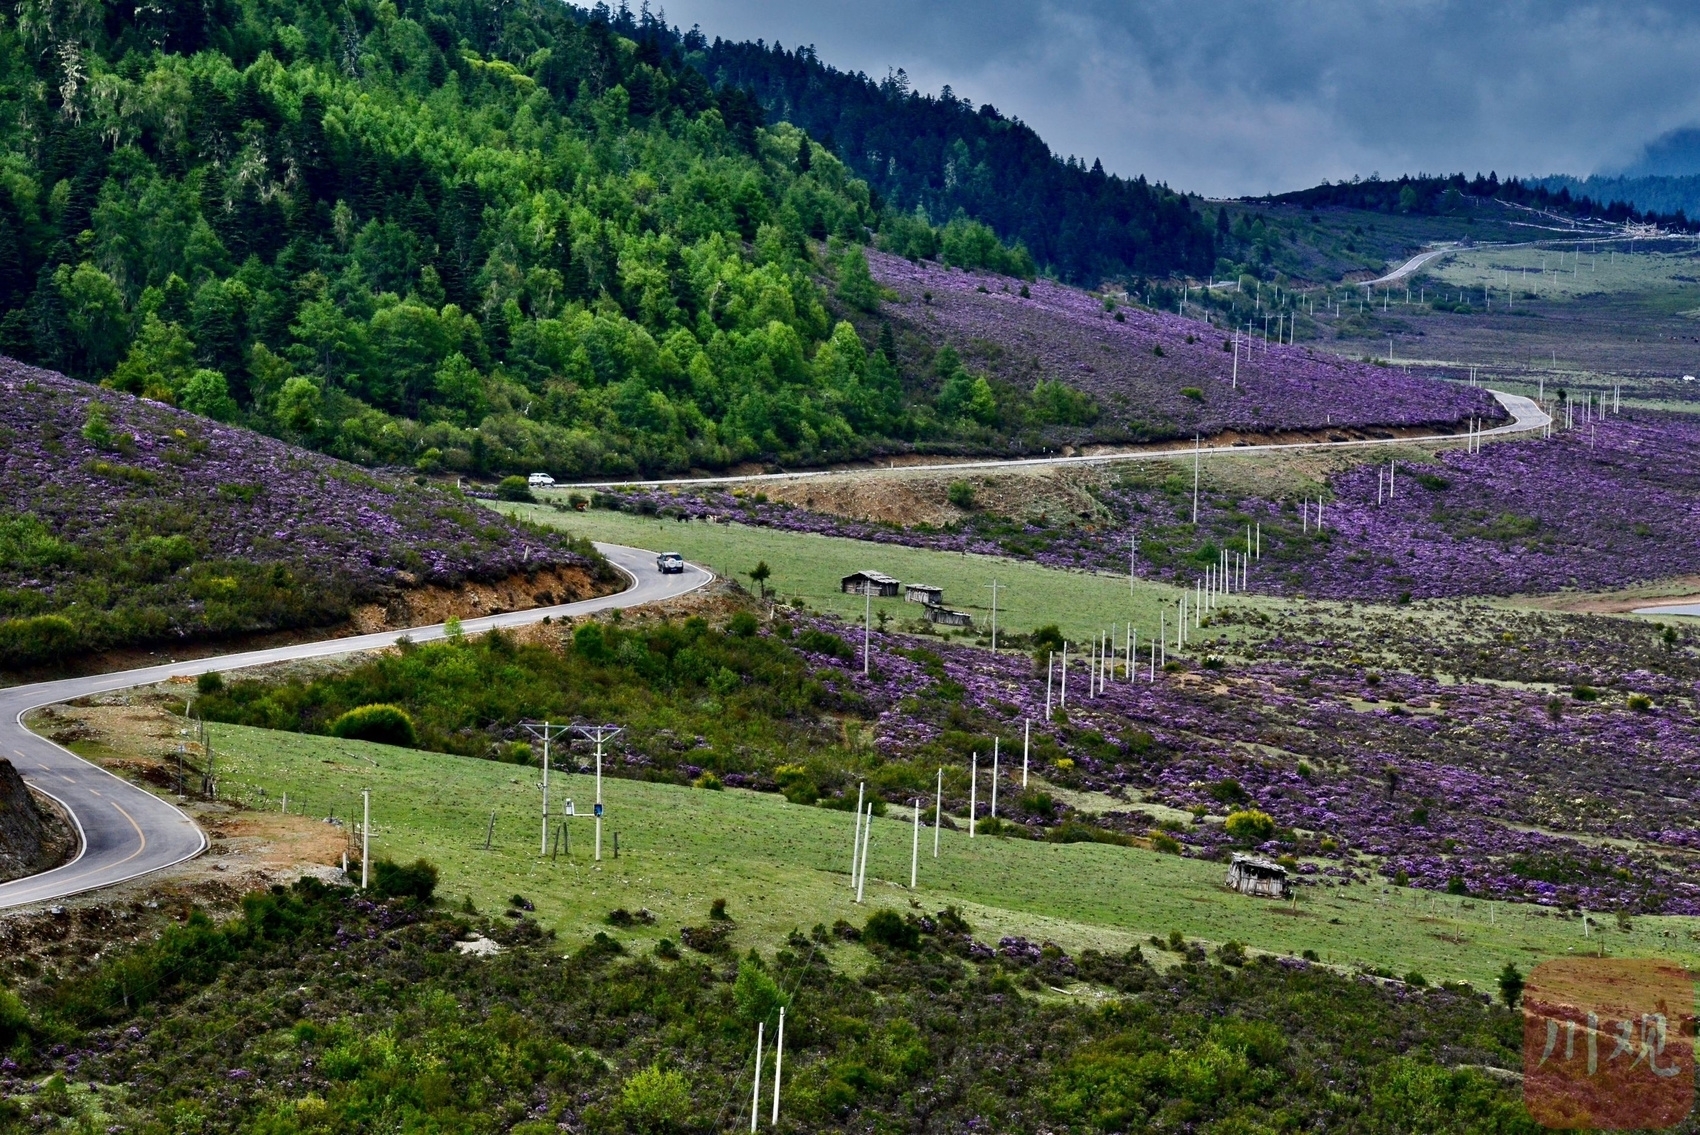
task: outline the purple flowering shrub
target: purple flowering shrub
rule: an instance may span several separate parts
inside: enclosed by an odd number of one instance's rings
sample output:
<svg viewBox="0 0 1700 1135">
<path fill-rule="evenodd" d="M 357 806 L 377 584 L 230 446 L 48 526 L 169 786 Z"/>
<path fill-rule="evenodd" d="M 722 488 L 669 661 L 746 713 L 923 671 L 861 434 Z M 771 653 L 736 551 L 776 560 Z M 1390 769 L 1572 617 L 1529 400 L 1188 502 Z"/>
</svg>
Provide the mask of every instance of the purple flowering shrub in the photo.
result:
<svg viewBox="0 0 1700 1135">
<path fill-rule="evenodd" d="M 1265 520 L 1266 562 L 1255 587 L 1347 598 L 1382 598 L 1407 593 L 1415 597 L 1555 592 L 1564 589 L 1596 590 L 1692 572 L 1700 561 L 1700 420 L 1684 416 L 1639 413 L 1609 416 L 1595 428 L 1567 431 L 1549 439 L 1506 442 L 1485 447 L 1478 455 L 1449 450 L 1434 467 L 1408 468 L 1396 478 L 1394 499 L 1377 504 L 1377 468 L 1362 466 L 1334 478 L 1325 541 L 1290 544 L 1295 526 L 1291 506 L 1265 505 L 1261 512 L 1274 519 L 1276 540 L 1270 545 L 1271 521 Z"/>
<path fill-rule="evenodd" d="M 352 606 L 416 585 L 487 581 L 544 568 L 572 566 L 599 573 L 600 559 L 562 534 L 527 528 L 441 490 L 400 482 L 234 427 L 9 361 L 0 362 L 4 456 L 0 458 L 0 666 L 57 661 L 82 651 L 137 643 L 184 640 L 331 623 L 344 619 Z"/>
<path fill-rule="evenodd" d="M 1454 385 L 1391 368 L 1347 360 L 1302 346 L 1291 347 L 1242 342 L 1236 384 L 1233 351 L 1222 348 L 1234 335 L 1195 319 L 1129 309 L 1108 312 L 1101 296 L 1043 279 L 1030 282 L 871 252 L 867 259 L 876 280 L 899 296 L 885 310 L 929 339 L 947 341 L 977 363 L 983 360 L 998 376 L 1026 388 L 1039 379 L 1060 381 L 1094 396 L 1104 414 L 1097 433 L 1145 439 L 1246 432 L 1393 427 L 1453 428 L 1471 417 L 1499 420 L 1505 413 L 1485 390 Z"/>
<path fill-rule="evenodd" d="M 1700 686 L 1700 656 L 1692 636 L 1668 645 L 1655 628 L 1552 615 L 1547 639 L 1526 636 L 1517 643 L 1555 667 L 1577 641 L 1621 636 L 1623 654 L 1665 655 L 1669 665 L 1615 675 L 1580 668 L 1561 671 L 1591 698 L 1368 669 L 1355 653 L 1342 665 L 1341 642 L 1272 636 L 1224 674 L 1190 667 L 1149 680 L 1113 683 L 1096 699 L 1072 695 L 1067 711 L 1044 724 L 1045 679 L 1025 657 L 883 634 L 876 642 L 873 675 L 862 679 L 858 660 L 813 659 L 824 686 L 852 690 L 875 717 L 876 748 L 885 765 L 869 772 L 870 783 L 893 801 L 926 794 L 932 770 L 944 764 L 947 811 L 966 811 L 970 752 L 988 775 L 993 736 L 1003 737 L 1001 818 L 1042 839 L 1073 822 L 1150 836 L 1156 821 L 1136 806 L 1083 818 L 1056 802 L 1037 812 L 1019 788 L 1022 722 L 1034 720 L 1032 760 L 1047 781 L 1211 816 L 1167 833 L 1193 855 L 1222 857 L 1235 848 L 1219 819 L 1239 808 L 1260 808 L 1278 825 L 1263 853 L 1306 856 L 1299 874 L 1341 885 L 1387 882 L 1553 906 L 1700 914 L 1700 883 L 1693 882 L 1692 854 L 1700 848 L 1700 779 L 1691 770 L 1700 751 L 1700 723 L 1690 713 Z M 989 815 L 989 790 L 982 782 L 978 814 Z M 1636 709 L 1631 694 L 1651 697 L 1654 709 Z M 1590 678 L 1604 687 L 1597 697 L 1581 685 Z M 1384 626 L 1372 637 L 1385 645 L 1391 634 Z"/>
<path fill-rule="evenodd" d="M 1245 552 L 1248 526 L 1260 528 L 1262 556 L 1248 576 L 1253 592 L 1376 600 L 1595 590 L 1688 573 L 1700 562 L 1700 419 L 1640 413 L 1611 416 L 1596 431 L 1576 430 L 1549 438 L 1498 442 L 1475 454 L 1448 450 L 1431 463 L 1398 465 L 1391 501 L 1377 495 L 1385 465 L 1361 465 L 1332 478 L 1323 531 L 1301 516 L 1301 502 L 1230 495 L 1208 489 L 1201 494 L 1198 525 L 1191 524 L 1191 487 L 1155 481 L 1138 468 L 1096 494 L 1109 519 L 1055 522 L 974 513 L 950 528 L 908 527 L 845 518 L 722 491 L 605 493 L 603 504 L 686 519 L 719 518 L 760 526 L 932 549 L 1015 556 L 1055 567 L 1126 574 L 1130 543 L 1137 544 L 1140 575 L 1190 584 L 1223 548 Z"/>
</svg>

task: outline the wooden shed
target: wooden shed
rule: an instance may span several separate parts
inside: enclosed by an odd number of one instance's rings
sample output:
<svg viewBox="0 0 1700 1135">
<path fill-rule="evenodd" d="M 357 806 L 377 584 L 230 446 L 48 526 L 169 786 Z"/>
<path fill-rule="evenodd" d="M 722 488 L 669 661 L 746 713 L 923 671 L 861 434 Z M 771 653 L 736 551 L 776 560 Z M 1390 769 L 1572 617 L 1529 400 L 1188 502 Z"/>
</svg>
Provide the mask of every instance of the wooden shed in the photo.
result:
<svg viewBox="0 0 1700 1135">
<path fill-rule="evenodd" d="M 942 625 L 958 627 L 967 627 L 972 625 L 971 617 L 968 613 L 953 610 L 940 606 L 929 605 L 926 610 L 926 617 L 929 622 Z"/>
<path fill-rule="evenodd" d="M 894 598 L 899 596 L 902 582 L 881 572 L 864 570 L 843 577 L 841 581 L 841 592 L 862 595 L 865 587 L 871 587 L 875 597 Z"/>
<path fill-rule="evenodd" d="M 942 588 L 930 585 L 913 583 L 907 585 L 905 597 L 907 601 L 921 603 L 930 606 L 942 606 Z"/>
<path fill-rule="evenodd" d="M 1248 895 L 1281 899 L 1291 897 L 1292 890 L 1286 869 L 1280 865 L 1264 858 L 1242 854 L 1234 854 L 1227 874 L 1226 886 Z"/>
</svg>

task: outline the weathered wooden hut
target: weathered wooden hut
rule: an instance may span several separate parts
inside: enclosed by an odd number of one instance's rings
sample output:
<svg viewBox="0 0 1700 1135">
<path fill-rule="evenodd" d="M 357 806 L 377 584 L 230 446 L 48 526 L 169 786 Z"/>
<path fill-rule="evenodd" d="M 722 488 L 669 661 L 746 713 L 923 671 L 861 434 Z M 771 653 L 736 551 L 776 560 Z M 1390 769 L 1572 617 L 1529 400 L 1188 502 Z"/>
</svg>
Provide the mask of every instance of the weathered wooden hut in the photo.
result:
<svg viewBox="0 0 1700 1135">
<path fill-rule="evenodd" d="M 930 606 L 942 606 L 942 588 L 930 585 L 910 583 L 905 588 L 905 597 L 907 601 L 920 603 Z"/>
<path fill-rule="evenodd" d="M 1243 894 L 1280 899 L 1290 897 L 1292 890 L 1286 868 L 1265 858 L 1242 854 L 1233 854 L 1225 885 Z"/>
<path fill-rule="evenodd" d="M 926 609 L 926 617 L 929 622 L 941 625 L 957 627 L 967 627 L 972 625 L 971 617 L 968 613 L 949 609 L 942 606 L 929 605 Z"/>
<path fill-rule="evenodd" d="M 863 570 L 841 578 L 841 592 L 862 595 L 865 587 L 871 587 L 875 597 L 894 598 L 899 596 L 902 581 L 876 571 Z"/>
</svg>

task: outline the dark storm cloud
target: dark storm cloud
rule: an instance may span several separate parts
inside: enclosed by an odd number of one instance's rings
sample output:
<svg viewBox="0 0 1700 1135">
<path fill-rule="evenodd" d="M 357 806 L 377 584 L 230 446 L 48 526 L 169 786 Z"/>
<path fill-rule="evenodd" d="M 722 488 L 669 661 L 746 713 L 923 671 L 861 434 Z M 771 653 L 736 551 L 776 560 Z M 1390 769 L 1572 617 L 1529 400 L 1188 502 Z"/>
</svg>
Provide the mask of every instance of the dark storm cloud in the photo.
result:
<svg viewBox="0 0 1700 1135">
<path fill-rule="evenodd" d="M 1210 194 L 1259 193 L 1376 172 L 1582 173 L 1627 164 L 1651 138 L 1700 119 L 1700 86 L 1693 78 L 1700 51 L 1700 5 L 1640 3 L 1417 3 L 1381 0 L 1360 3 L 1076 0 L 1070 4 L 1045 0 L 670 0 L 667 21 L 729 38 L 814 44 L 826 62 L 877 76 L 902 66 L 921 89 L 934 92 L 948 82 L 959 96 L 994 104 L 1032 124 L 1059 153 L 1102 158 L 1107 168 Z"/>
</svg>

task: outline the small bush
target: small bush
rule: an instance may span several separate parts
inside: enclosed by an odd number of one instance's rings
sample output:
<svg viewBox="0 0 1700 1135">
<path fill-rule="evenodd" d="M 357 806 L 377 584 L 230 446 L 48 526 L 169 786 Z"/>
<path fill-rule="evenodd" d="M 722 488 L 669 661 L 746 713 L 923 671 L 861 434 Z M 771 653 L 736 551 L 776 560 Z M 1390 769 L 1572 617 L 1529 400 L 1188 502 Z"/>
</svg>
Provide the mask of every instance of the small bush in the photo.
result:
<svg viewBox="0 0 1700 1135">
<path fill-rule="evenodd" d="M 1225 831 L 1235 842 L 1244 845 L 1256 845 L 1266 841 L 1274 834 L 1275 824 L 1272 817 L 1258 809 L 1246 809 L 1230 814 L 1225 823 Z"/>
<path fill-rule="evenodd" d="M 1418 988 L 1422 988 L 1427 987 L 1428 983 L 1424 975 L 1417 971 L 1413 970 L 1405 975 L 1403 980 L 1408 985 Z"/>
<path fill-rule="evenodd" d="M 1057 826 L 1045 830 L 1044 841 L 1063 844 L 1092 842 L 1123 846 L 1129 846 L 1135 844 L 1131 836 L 1101 828 L 1071 818 Z"/>
<path fill-rule="evenodd" d="M 716 791 L 723 791 L 723 783 L 713 771 L 705 771 L 692 782 L 694 787 L 707 790 Z"/>
<path fill-rule="evenodd" d="M 21 999 L 9 989 L 0 985 L 0 1049 L 10 1049 L 18 1038 L 26 1034 L 29 1029 L 29 1016 L 27 1008 Z"/>
<path fill-rule="evenodd" d="M 666 959 L 678 959 L 680 955 L 677 945 L 670 939 L 664 938 L 657 942 L 654 952 L 658 957 Z"/>
<path fill-rule="evenodd" d="M 742 638 L 753 637 L 756 633 L 759 625 L 754 615 L 745 611 L 740 611 L 733 615 L 728 624 L 727 630 L 733 637 Z"/>
<path fill-rule="evenodd" d="M 1243 966 L 1248 959 L 1244 945 L 1236 940 L 1231 940 L 1217 949 L 1217 960 L 1223 964 L 1231 966 Z"/>
<path fill-rule="evenodd" d="M 718 954 L 726 951 L 732 927 L 730 923 L 723 922 L 704 927 L 683 927 L 680 936 L 684 945 L 698 952 L 706 954 Z"/>
<path fill-rule="evenodd" d="M 1577 701 L 1590 702 L 1597 700 L 1599 696 L 1598 691 L 1587 685 L 1579 684 L 1572 687 L 1572 695 Z"/>
<path fill-rule="evenodd" d="M 947 488 L 947 498 L 952 505 L 964 510 L 973 510 L 975 503 L 975 493 L 972 485 L 965 481 L 954 481 Z"/>
<path fill-rule="evenodd" d="M 826 655 L 847 661 L 853 658 L 855 652 L 844 640 L 836 635 L 813 628 L 807 628 L 797 638 L 797 647 L 806 652 Z"/>
<path fill-rule="evenodd" d="M 408 865 L 398 864 L 387 859 L 379 859 L 374 864 L 374 892 L 381 898 L 408 898 L 427 904 L 432 902 L 438 879 L 438 869 L 428 861 L 421 858 Z"/>
<path fill-rule="evenodd" d="M 497 497 L 503 501 L 535 503 L 536 499 L 525 477 L 514 475 L 503 478 L 498 484 L 496 491 Z"/>
<path fill-rule="evenodd" d="M 1653 707 L 1652 697 L 1643 693 L 1631 693 L 1627 700 L 1628 707 L 1632 710 L 1643 712 L 1650 711 Z"/>
<path fill-rule="evenodd" d="M 1207 791 L 1211 797 L 1224 804 L 1236 804 L 1248 801 L 1249 797 L 1242 785 L 1236 779 L 1226 778 L 1210 785 Z"/>
<path fill-rule="evenodd" d="M 1525 984 L 1524 978 L 1513 962 L 1507 962 L 1497 980 L 1501 998 L 1507 1008 L 1514 1008 L 1521 997 Z"/>
<path fill-rule="evenodd" d="M 656 1064 L 640 1070 L 627 1079 L 621 1089 L 617 1110 L 626 1130 L 654 1135 L 680 1130 L 689 1119 L 690 1100 L 688 1083 L 682 1074 L 674 1070 L 663 1070 Z"/>
<path fill-rule="evenodd" d="M 380 703 L 362 706 L 345 712 L 332 723 L 329 731 L 338 738 L 363 740 L 402 747 L 414 747 L 417 743 L 417 732 L 412 717 L 401 706 Z"/>
<path fill-rule="evenodd" d="M 733 988 L 734 1000 L 740 1016 L 750 1024 L 772 1019 L 780 1007 L 789 1003 L 775 980 L 754 956 L 740 960 Z"/>
<path fill-rule="evenodd" d="M 816 803 L 820 798 L 820 790 L 813 777 L 805 766 L 793 765 L 781 765 L 774 774 L 780 791 L 790 803 L 807 806 Z"/>
<path fill-rule="evenodd" d="M 57 660 L 73 652 L 79 645 L 80 636 L 76 625 L 69 619 L 59 615 L 43 615 L 0 621 L 0 664 L 25 665 Z"/>
<path fill-rule="evenodd" d="M 1205 398 L 1203 390 L 1197 387 L 1184 387 L 1180 392 L 1182 396 L 1200 403 L 1204 402 Z"/>
<path fill-rule="evenodd" d="M 863 939 L 893 949 L 906 950 L 916 950 L 920 943 L 919 928 L 905 919 L 893 910 L 883 909 L 870 916 L 863 930 Z"/>
<path fill-rule="evenodd" d="M 720 922 L 728 922 L 732 921 L 726 909 L 726 900 L 718 898 L 711 902 L 710 920 Z"/>
<path fill-rule="evenodd" d="M 1182 844 L 1172 836 L 1161 832 L 1154 832 L 1151 837 L 1152 848 L 1160 853 L 1178 855 L 1182 852 Z"/>
<path fill-rule="evenodd" d="M 204 696 L 219 693 L 226 687 L 221 674 L 215 671 L 209 671 L 198 676 L 196 684 L 198 693 Z"/>
</svg>

